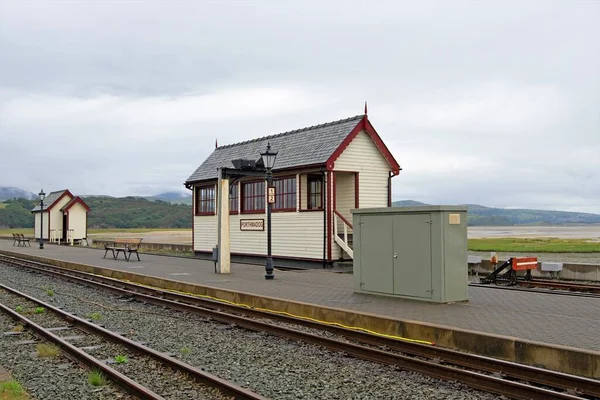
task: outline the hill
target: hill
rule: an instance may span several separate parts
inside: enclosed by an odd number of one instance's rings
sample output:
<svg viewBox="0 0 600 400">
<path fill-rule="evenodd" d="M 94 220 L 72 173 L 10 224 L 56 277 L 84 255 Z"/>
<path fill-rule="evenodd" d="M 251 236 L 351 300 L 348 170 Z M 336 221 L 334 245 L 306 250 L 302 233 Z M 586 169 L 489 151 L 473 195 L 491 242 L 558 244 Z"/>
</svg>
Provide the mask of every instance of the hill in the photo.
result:
<svg viewBox="0 0 600 400">
<path fill-rule="evenodd" d="M 468 210 L 467 220 L 469 225 L 474 226 L 492 226 L 515 225 L 533 225 L 548 224 L 552 225 L 569 224 L 591 224 L 600 223 L 600 215 L 596 214 L 558 211 L 527 209 L 513 209 L 493 208 L 475 204 L 467 204 Z M 409 200 L 392 202 L 392 206 L 401 207 L 423 205 L 427 204 Z"/>
<path fill-rule="evenodd" d="M 37 199 L 38 195 L 18 188 L 12 187 L 0 187 L 0 202 L 10 199 L 22 198 L 28 200 Z"/>
<path fill-rule="evenodd" d="M 89 214 L 88 226 L 91 228 L 191 228 L 192 222 L 192 213 L 191 206 L 180 204 L 173 204 L 159 200 L 152 201 L 141 197 L 131 197 L 117 198 L 107 197 L 91 196 L 82 198 L 92 210 Z"/>
<path fill-rule="evenodd" d="M 167 202 L 175 204 L 183 204 L 192 205 L 192 194 L 190 190 L 186 192 L 166 192 L 155 195 L 154 196 L 146 197 L 149 200 L 153 201 L 158 200 Z"/>
<path fill-rule="evenodd" d="M 88 228 L 192 228 L 191 205 L 173 204 L 158 200 L 153 201 L 139 197 L 130 197 L 118 198 L 99 196 L 82 197 L 92 210 L 88 215 Z M 0 228 L 33 228 L 34 219 L 31 213 L 31 209 L 38 204 L 39 200 L 15 199 L 3 202 L 0 208 Z"/>
</svg>

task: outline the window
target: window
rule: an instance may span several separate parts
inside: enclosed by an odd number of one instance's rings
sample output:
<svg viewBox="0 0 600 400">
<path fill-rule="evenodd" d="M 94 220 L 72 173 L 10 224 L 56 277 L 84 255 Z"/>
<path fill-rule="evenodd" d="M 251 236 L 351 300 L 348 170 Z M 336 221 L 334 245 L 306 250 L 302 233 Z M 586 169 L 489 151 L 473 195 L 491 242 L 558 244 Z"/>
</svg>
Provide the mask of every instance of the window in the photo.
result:
<svg viewBox="0 0 600 400">
<path fill-rule="evenodd" d="M 233 183 L 235 184 L 230 185 L 229 200 L 229 207 L 230 213 L 232 212 L 237 213 L 238 211 L 239 187 L 237 183 Z"/>
<path fill-rule="evenodd" d="M 278 179 L 274 180 L 273 185 L 275 188 L 275 202 L 273 206 L 273 210 L 282 211 L 296 211 L 296 177 L 286 178 Z"/>
<path fill-rule="evenodd" d="M 207 186 L 205 187 L 196 187 L 196 211 L 195 209 L 197 215 L 208 214 L 215 214 L 215 186 Z"/>
<path fill-rule="evenodd" d="M 309 175 L 307 179 L 307 186 L 308 194 L 307 192 L 308 209 L 323 209 L 323 196 L 322 198 L 323 190 L 323 180 L 322 176 L 318 175 Z"/>
<path fill-rule="evenodd" d="M 258 212 L 262 213 L 265 209 L 265 181 L 260 181 L 258 182 L 253 182 L 243 183 L 242 202 L 242 211 L 247 213 L 252 212 Z"/>
</svg>

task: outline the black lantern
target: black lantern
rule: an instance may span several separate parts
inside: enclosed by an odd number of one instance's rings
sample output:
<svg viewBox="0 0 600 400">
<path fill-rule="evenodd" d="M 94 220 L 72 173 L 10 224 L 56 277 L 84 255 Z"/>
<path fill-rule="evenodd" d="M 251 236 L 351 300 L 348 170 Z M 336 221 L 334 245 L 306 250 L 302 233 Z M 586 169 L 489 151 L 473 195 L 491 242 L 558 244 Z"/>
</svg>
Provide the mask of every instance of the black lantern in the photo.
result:
<svg viewBox="0 0 600 400">
<path fill-rule="evenodd" d="M 268 142 L 267 149 L 264 153 L 261 153 L 262 160 L 265 167 L 268 171 L 272 169 L 274 166 L 276 157 L 278 153 L 279 152 L 275 152 L 271 151 L 271 146 Z"/>
<path fill-rule="evenodd" d="M 40 231 L 39 248 L 43 250 L 43 218 L 44 206 L 43 202 L 46 194 L 44 193 L 43 189 L 42 189 L 39 194 L 40 202 L 41 200 L 40 207 Z"/>
<path fill-rule="evenodd" d="M 273 262 L 271 252 L 271 217 L 272 201 L 270 193 L 272 184 L 272 169 L 274 166 L 276 157 L 278 153 L 271 151 L 271 146 L 268 142 L 267 149 L 264 153 L 261 153 L 262 160 L 266 170 L 267 192 L 268 192 L 267 201 L 267 257 L 265 270 L 266 270 L 265 279 L 270 280 L 274 278 L 273 269 Z"/>
</svg>

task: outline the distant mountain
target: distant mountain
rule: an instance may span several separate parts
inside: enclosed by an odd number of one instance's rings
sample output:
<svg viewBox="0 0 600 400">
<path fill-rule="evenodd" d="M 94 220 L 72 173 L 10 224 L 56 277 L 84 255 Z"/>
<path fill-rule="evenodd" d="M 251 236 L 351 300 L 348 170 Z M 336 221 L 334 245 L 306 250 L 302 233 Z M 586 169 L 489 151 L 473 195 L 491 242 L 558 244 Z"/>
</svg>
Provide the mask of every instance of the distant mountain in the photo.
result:
<svg viewBox="0 0 600 400">
<path fill-rule="evenodd" d="M 429 205 L 424 203 L 412 200 L 403 200 L 399 201 L 392 202 L 392 206 L 397 207 L 407 207 L 422 206 Z"/>
<path fill-rule="evenodd" d="M 591 224 L 600 223 L 600 215 L 596 214 L 558 211 L 526 209 L 513 209 L 493 208 L 475 204 L 467 204 L 468 210 L 467 220 L 469 226 L 494 226 L 517 225 L 538 225 L 549 224 L 553 225 L 568 224 Z M 427 204 L 418 202 L 411 200 L 404 200 L 391 203 L 396 207 L 401 207 L 427 205 Z"/>
<path fill-rule="evenodd" d="M 191 191 L 189 192 L 166 192 L 151 196 L 145 198 L 152 201 L 155 200 L 159 200 L 167 202 L 174 204 L 183 204 L 192 205 L 192 195 Z"/>
<path fill-rule="evenodd" d="M 0 202 L 8 199 L 23 198 L 28 200 L 37 199 L 38 196 L 35 194 L 18 188 L 12 187 L 0 187 Z"/>
</svg>

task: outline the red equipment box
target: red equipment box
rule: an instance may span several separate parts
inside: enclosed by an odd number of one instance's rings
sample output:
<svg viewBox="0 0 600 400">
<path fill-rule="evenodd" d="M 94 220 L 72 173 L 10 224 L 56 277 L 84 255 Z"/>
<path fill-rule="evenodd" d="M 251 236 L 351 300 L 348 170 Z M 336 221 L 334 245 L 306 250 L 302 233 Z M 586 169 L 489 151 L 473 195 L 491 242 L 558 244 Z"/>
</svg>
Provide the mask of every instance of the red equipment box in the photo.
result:
<svg viewBox="0 0 600 400">
<path fill-rule="evenodd" d="M 513 270 L 517 271 L 521 271 L 533 269 L 537 268 L 538 261 L 537 263 L 537 257 L 513 257 L 512 259 L 512 263 L 511 265 Z"/>
</svg>

